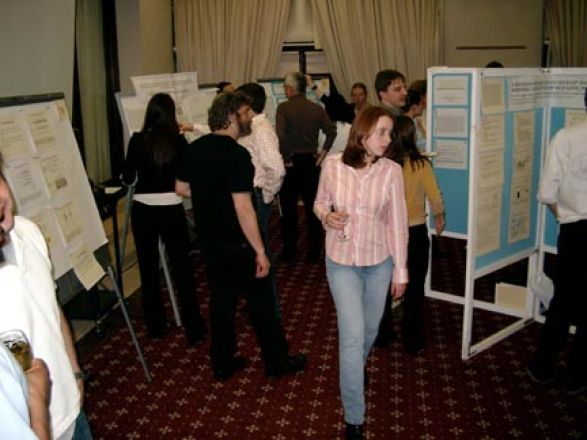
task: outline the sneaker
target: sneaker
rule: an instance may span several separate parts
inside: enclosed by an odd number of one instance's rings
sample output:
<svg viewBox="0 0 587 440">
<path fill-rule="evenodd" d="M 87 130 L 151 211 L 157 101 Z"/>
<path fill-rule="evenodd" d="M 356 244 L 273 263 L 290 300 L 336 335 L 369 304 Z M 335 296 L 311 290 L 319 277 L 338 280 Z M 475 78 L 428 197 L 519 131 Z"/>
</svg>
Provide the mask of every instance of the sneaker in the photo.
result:
<svg viewBox="0 0 587 440">
<path fill-rule="evenodd" d="M 294 374 L 301 372 L 305 370 L 307 364 L 307 360 L 305 354 L 297 354 L 295 355 L 288 355 L 284 363 L 277 366 L 270 367 L 266 367 L 265 374 L 269 377 L 277 377 Z"/>
<path fill-rule="evenodd" d="M 554 373 L 545 372 L 545 371 L 530 364 L 526 368 L 526 372 L 529 377 L 533 382 L 543 385 L 547 385 L 553 383 L 555 379 Z"/>
</svg>

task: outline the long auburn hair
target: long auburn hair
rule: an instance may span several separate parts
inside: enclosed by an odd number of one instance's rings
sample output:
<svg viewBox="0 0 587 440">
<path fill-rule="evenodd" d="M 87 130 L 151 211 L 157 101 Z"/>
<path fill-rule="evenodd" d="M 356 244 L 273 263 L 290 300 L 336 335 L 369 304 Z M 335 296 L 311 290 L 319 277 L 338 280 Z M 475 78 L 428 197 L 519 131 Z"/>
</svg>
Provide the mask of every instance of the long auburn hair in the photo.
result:
<svg viewBox="0 0 587 440">
<path fill-rule="evenodd" d="M 160 167 L 172 161 L 177 152 L 178 139 L 180 135 L 176 118 L 174 102 L 170 95 L 163 93 L 158 93 L 152 96 L 147 106 L 143 127 L 141 133 L 143 134 L 146 147 L 150 154 L 150 158 L 154 164 Z"/>
<path fill-rule="evenodd" d="M 416 134 L 415 123 L 410 117 L 404 116 L 399 116 L 395 118 L 394 131 L 394 138 L 385 155 L 392 160 L 403 166 L 406 157 L 410 159 L 411 165 L 413 170 L 422 167 L 428 159 L 421 154 L 416 144 Z"/>
<path fill-rule="evenodd" d="M 342 155 L 342 160 L 345 164 L 354 168 L 361 168 L 365 166 L 365 159 L 367 152 L 363 144 L 364 141 L 374 129 L 380 117 L 385 116 L 394 121 L 393 115 L 383 108 L 376 106 L 370 106 L 359 113 L 353 123 L 350 130 L 348 143 Z M 376 156 L 374 162 L 379 158 Z"/>
</svg>

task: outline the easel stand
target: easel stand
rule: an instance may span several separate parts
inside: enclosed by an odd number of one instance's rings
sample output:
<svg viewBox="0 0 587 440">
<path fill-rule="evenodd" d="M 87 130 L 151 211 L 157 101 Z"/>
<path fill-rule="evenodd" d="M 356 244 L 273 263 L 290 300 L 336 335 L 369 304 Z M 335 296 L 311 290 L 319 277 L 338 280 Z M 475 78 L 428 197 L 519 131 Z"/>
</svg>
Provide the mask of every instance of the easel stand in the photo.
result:
<svg viewBox="0 0 587 440">
<path fill-rule="evenodd" d="M 106 274 L 109 278 L 112 284 L 120 307 L 137 353 L 140 362 L 142 366 L 148 382 L 150 382 L 152 378 L 144 357 L 141 346 L 139 342 L 128 312 L 123 296 L 116 279 L 112 266 L 108 265 L 106 269 Z"/>
</svg>

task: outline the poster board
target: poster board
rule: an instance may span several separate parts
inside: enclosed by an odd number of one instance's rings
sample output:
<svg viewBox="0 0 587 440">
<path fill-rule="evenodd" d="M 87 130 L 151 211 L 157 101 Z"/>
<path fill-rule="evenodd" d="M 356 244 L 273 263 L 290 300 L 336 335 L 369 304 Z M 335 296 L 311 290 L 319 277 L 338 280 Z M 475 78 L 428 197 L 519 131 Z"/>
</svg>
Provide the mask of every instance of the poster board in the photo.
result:
<svg viewBox="0 0 587 440">
<path fill-rule="evenodd" d="M 38 225 L 46 240 L 53 269 L 53 279 L 58 280 L 72 271 L 86 289 L 98 282 L 105 273 L 93 254 L 107 243 L 106 237 L 75 138 L 62 93 L 28 97 L 6 98 L 0 99 L 0 149 L 4 158 L 4 174 L 12 190 L 17 214 L 28 218 Z"/>
<path fill-rule="evenodd" d="M 467 240 L 467 261 L 464 297 L 428 290 L 428 296 L 464 304 L 463 324 L 462 357 L 466 359 L 516 332 L 535 318 L 534 298 L 530 288 L 525 298 L 526 308 L 513 308 L 494 302 L 477 300 L 474 296 L 474 283 L 476 279 L 523 259 L 529 259 L 529 281 L 542 270 L 540 254 L 556 245 L 556 221 L 537 200 L 538 186 L 545 150 L 551 137 L 567 123 L 575 123 L 583 117 L 577 111 L 583 107 L 583 96 L 587 81 L 587 69 L 497 69 L 431 68 L 427 73 L 430 93 L 427 122 L 430 134 L 426 149 L 436 152 L 435 171 L 445 199 L 447 224 L 447 234 Z M 471 340 L 474 308 L 519 317 L 518 321 L 475 344 Z"/>
</svg>

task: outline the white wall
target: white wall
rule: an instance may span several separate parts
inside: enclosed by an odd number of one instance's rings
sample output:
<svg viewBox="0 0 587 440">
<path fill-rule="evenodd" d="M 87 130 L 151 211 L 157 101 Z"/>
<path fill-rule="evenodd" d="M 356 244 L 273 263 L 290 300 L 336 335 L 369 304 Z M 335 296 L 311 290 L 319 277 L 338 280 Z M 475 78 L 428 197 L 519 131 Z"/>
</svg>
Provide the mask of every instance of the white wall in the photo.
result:
<svg viewBox="0 0 587 440">
<path fill-rule="evenodd" d="M 484 67 L 489 61 L 498 60 L 507 67 L 539 67 L 541 54 L 543 0 L 444 0 L 443 24 L 444 28 L 444 54 L 444 64 L 453 67 Z M 524 47 L 519 49 L 509 49 L 502 46 L 519 46 Z"/>
<path fill-rule="evenodd" d="M 73 89 L 74 51 L 75 12 L 75 0 L 46 0 L 22 1 L 0 0 L 0 97 L 58 92 L 64 92 L 70 113 Z"/>
</svg>

